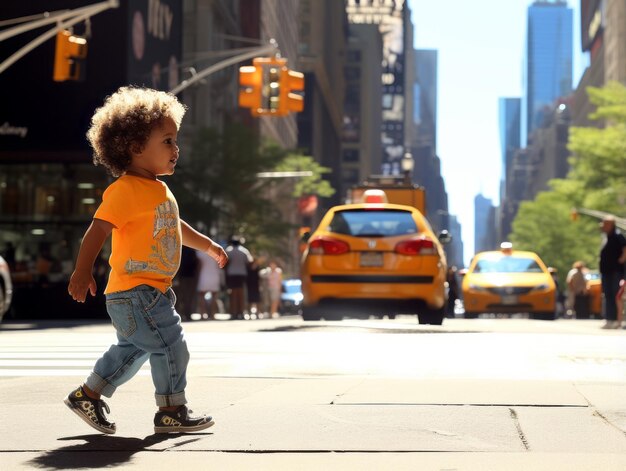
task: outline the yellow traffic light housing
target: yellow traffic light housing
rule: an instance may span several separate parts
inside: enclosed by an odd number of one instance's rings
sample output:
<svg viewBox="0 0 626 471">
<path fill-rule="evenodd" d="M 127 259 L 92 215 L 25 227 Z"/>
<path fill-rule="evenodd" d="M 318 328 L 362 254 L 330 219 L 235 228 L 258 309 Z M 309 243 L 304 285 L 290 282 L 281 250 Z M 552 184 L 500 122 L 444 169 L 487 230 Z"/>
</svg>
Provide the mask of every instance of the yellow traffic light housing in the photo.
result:
<svg viewBox="0 0 626 471">
<path fill-rule="evenodd" d="M 72 35 L 67 29 L 57 32 L 54 65 L 53 80 L 58 82 L 70 80 L 79 81 L 84 80 L 85 73 L 84 66 L 84 60 L 87 55 L 87 42 L 85 38 Z"/>
<path fill-rule="evenodd" d="M 292 112 L 298 112 L 303 110 L 303 100 L 301 96 L 290 91 L 301 91 L 304 86 L 304 75 L 298 72 L 290 71 L 287 67 L 287 59 L 273 57 L 271 58 L 255 58 L 252 66 L 246 66 L 240 67 L 239 82 L 240 86 L 239 103 L 241 107 L 250 108 L 252 116 L 284 116 Z"/>
<path fill-rule="evenodd" d="M 258 110 L 261 106 L 262 69 L 255 66 L 244 66 L 239 68 L 239 83 L 240 87 L 239 96 L 239 106 L 253 110 Z"/>
<path fill-rule="evenodd" d="M 304 100 L 302 95 L 293 92 L 295 91 L 300 92 L 304 90 L 304 74 L 287 69 L 281 76 L 281 111 L 285 114 L 292 112 L 302 112 L 304 108 Z"/>
</svg>

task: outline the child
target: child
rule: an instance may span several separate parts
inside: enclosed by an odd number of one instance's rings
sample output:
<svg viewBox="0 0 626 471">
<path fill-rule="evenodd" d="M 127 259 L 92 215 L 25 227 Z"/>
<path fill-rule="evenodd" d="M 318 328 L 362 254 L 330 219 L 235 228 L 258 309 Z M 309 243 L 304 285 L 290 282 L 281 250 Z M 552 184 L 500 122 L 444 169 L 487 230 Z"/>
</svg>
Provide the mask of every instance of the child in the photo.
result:
<svg viewBox="0 0 626 471">
<path fill-rule="evenodd" d="M 214 423 L 210 416 L 192 417 L 185 398 L 186 373 L 189 356 L 179 316 L 174 309 L 176 298 L 170 286 L 180 263 L 182 245 L 208 253 L 223 268 L 229 259 L 221 247 L 180 219 L 176 200 L 165 183 L 159 180 L 157 176 L 173 174 L 179 155 L 176 139 L 185 108 L 173 95 L 149 89 L 123 87 L 106 99 L 104 105 L 95 112 L 87 137 L 94 150 L 94 163 L 105 167 L 117 180 L 108 187 L 81 244 L 75 269 L 70 279 L 68 291 L 75 301 L 84 302 L 88 291 L 94 296 L 97 288 L 92 273 L 94 262 L 108 236 L 112 233 L 112 251 L 109 261 L 111 269 L 105 292 L 107 311 L 117 332 L 117 341 L 96 363 L 92 372 L 83 385 L 72 391 L 64 403 L 88 424 L 103 433 L 114 434 L 116 425 L 108 420 L 103 411 L 111 412 L 100 396 L 111 397 L 117 388 L 135 375 L 145 361 L 149 359 L 158 409 L 154 418 L 155 433 L 188 432 L 206 429 Z"/>
</svg>

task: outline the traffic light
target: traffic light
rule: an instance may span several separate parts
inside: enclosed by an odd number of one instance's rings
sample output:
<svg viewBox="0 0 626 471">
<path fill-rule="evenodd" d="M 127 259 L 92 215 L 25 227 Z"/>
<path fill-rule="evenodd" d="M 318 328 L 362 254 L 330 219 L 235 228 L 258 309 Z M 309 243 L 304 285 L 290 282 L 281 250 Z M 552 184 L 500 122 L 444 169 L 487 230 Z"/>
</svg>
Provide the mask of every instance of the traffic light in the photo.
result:
<svg viewBox="0 0 626 471">
<path fill-rule="evenodd" d="M 275 57 L 269 58 L 260 58 L 253 59 L 253 66 L 246 66 L 240 67 L 239 84 L 240 84 L 239 103 L 241 107 L 250 108 L 252 116 L 284 116 L 292 112 L 303 111 L 303 98 L 299 95 L 290 91 L 301 91 L 304 86 L 304 74 L 287 69 L 287 59 Z"/>
<path fill-rule="evenodd" d="M 282 114 L 287 114 L 290 112 L 302 112 L 304 107 L 304 100 L 302 95 L 292 92 L 297 91 L 304 91 L 304 76 L 302 73 L 290 70 L 286 68 L 281 77 L 281 84 L 280 88 L 281 92 L 280 105 L 280 110 Z"/>
<path fill-rule="evenodd" d="M 262 68 L 255 66 L 244 66 L 239 68 L 239 83 L 240 87 L 239 96 L 239 107 L 250 108 L 253 112 L 261 107 Z"/>
<path fill-rule="evenodd" d="M 85 38 L 72 35 L 68 30 L 62 30 L 57 33 L 53 76 L 53 80 L 58 82 L 70 80 L 79 81 L 84 80 L 85 73 L 84 64 L 84 60 L 87 55 L 87 42 Z"/>
</svg>

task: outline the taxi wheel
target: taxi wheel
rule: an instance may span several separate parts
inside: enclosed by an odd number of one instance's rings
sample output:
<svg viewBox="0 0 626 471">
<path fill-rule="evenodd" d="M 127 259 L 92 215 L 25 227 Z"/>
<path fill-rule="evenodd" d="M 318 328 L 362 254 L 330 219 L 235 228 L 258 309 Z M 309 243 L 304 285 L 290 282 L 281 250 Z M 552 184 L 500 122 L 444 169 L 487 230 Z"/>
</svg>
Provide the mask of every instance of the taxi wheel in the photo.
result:
<svg viewBox="0 0 626 471">
<path fill-rule="evenodd" d="M 445 308 L 443 307 L 438 309 L 434 309 L 424 308 L 418 315 L 418 320 L 419 324 L 442 325 L 445 314 Z"/>
<path fill-rule="evenodd" d="M 302 317 L 304 321 L 317 321 L 321 320 L 321 316 L 317 310 L 317 309 L 310 307 L 303 307 L 302 310 Z"/>
<path fill-rule="evenodd" d="M 551 321 L 555 320 L 556 316 L 554 312 L 541 312 L 537 313 L 532 313 L 530 314 L 530 318 L 536 320 L 542 320 Z"/>
<path fill-rule="evenodd" d="M 478 318 L 479 314 L 480 313 L 474 312 L 467 312 L 466 310 L 463 317 L 466 319 L 474 319 Z"/>
</svg>

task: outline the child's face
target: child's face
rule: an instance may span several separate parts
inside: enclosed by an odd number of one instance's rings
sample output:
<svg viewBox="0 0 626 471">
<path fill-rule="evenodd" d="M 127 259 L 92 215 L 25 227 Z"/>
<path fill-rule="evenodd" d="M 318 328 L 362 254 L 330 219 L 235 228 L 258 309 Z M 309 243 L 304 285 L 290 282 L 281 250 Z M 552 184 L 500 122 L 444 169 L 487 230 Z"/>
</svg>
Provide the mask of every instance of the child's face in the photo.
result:
<svg viewBox="0 0 626 471">
<path fill-rule="evenodd" d="M 175 122 L 170 118 L 165 118 L 160 126 L 156 126 L 152 131 L 149 138 L 141 152 L 132 155 L 132 165 L 147 171 L 156 176 L 163 175 L 170 175 L 174 173 L 177 160 L 179 156 L 179 150 L 176 143 L 177 137 L 177 128 Z"/>
</svg>

